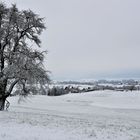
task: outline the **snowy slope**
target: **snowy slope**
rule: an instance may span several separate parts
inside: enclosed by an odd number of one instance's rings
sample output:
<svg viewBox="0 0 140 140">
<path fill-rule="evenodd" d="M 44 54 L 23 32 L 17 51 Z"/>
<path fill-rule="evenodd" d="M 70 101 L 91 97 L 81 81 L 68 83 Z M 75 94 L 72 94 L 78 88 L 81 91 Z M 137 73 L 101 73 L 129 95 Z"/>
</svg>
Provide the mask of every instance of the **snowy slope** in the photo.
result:
<svg viewBox="0 0 140 140">
<path fill-rule="evenodd" d="M 11 97 L 8 99 L 11 103 L 9 111 L 0 112 L 0 140 L 139 140 L 140 138 L 140 92 L 124 92 L 102 91 L 96 91 L 96 92 L 77 94 L 70 94 L 62 96 L 53 97 L 43 96 L 30 96 L 25 100 L 20 102 L 20 104 L 17 103 L 19 97 Z"/>
</svg>

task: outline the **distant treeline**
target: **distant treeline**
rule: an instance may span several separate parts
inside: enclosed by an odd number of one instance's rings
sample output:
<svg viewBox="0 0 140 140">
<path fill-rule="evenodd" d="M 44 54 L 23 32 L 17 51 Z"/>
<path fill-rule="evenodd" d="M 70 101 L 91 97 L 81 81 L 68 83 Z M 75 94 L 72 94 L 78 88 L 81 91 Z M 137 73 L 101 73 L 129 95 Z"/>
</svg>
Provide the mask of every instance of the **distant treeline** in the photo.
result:
<svg viewBox="0 0 140 140">
<path fill-rule="evenodd" d="M 129 91 L 140 90 L 140 87 L 138 86 L 133 85 L 129 85 L 125 86 L 127 85 L 121 87 L 105 86 L 98 85 L 91 87 L 82 88 L 80 87 L 79 89 L 79 86 L 75 87 L 71 86 L 63 87 L 55 86 L 57 87 L 53 86 L 55 87 L 49 89 L 48 92 L 48 96 L 57 96 L 66 94 L 71 93 L 82 93 L 94 91 L 105 90 L 121 91 Z"/>
<path fill-rule="evenodd" d="M 84 82 L 70 81 L 58 82 L 54 84 L 53 82 L 51 85 L 52 86 L 46 86 L 45 88 L 37 89 L 33 88 L 29 90 L 32 90 L 32 94 L 35 95 L 37 94 L 42 95 L 54 96 L 58 96 L 70 93 L 82 93 L 94 91 L 105 90 L 122 91 L 129 91 L 140 90 L 140 82 L 138 81 L 132 80 L 128 80 L 116 81 L 98 80 L 100 81 L 92 82 Z M 17 89 L 12 95 L 18 95 L 20 91 L 20 90 Z"/>
</svg>

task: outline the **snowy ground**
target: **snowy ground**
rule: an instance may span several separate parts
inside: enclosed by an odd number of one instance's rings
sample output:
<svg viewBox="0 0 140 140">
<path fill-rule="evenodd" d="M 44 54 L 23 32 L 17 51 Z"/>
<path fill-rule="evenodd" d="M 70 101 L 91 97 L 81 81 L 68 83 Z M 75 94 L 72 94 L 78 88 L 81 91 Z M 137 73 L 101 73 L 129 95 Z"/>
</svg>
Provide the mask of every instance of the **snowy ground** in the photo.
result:
<svg viewBox="0 0 140 140">
<path fill-rule="evenodd" d="M 9 111 L 0 112 L 0 140 L 140 140 L 140 92 L 124 92 L 102 91 L 96 91 L 96 92 L 77 94 L 70 94 L 62 96 L 57 97 L 39 96 L 33 96 L 29 97 L 24 101 L 20 102 L 20 104 L 17 103 L 18 97 L 12 97 L 8 99 L 11 103 Z"/>
</svg>

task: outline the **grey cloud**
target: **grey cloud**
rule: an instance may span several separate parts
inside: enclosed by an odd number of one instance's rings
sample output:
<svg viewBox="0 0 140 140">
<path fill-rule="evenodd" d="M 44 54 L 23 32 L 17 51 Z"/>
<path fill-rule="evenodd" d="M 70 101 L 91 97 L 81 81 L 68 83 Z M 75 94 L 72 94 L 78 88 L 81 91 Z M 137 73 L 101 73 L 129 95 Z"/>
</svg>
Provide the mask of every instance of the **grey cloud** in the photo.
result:
<svg viewBox="0 0 140 140">
<path fill-rule="evenodd" d="M 90 78 L 98 77 L 96 75 L 112 73 L 117 73 L 121 71 L 133 71 L 135 76 L 135 71 L 140 70 L 140 65 L 138 62 L 140 59 L 139 51 L 140 53 L 140 15 L 139 17 L 140 9 L 140 0 L 74 0 L 41 0 L 37 1 L 31 0 L 6 0 L 5 2 L 9 4 L 15 1 L 20 9 L 31 9 L 38 13 L 42 16 L 46 18 L 46 24 L 48 28 L 44 33 L 42 37 L 43 48 L 48 49 L 49 53 L 47 57 L 47 65 L 48 69 L 52 71 L 54 78 L 61 77 L 69 78 L 73 77 L 77 78 L 87 78 L 90 74 L 94 76 Z"/>
</svg>

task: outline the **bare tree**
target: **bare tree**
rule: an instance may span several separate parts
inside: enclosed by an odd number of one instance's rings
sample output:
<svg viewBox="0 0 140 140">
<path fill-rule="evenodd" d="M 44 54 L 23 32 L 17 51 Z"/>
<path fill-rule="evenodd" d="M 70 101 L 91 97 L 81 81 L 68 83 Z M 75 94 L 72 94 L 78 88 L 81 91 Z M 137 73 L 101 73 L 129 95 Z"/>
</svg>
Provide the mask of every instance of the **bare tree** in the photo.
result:
<svg viewBox="0 0 140 140">
<path fill-rule="evenodd" d="M 49 83 L 49 77 L 46 70 L 44 69 L 43 65 L 44 53 L 40 51 L 37 49 L 31 47 L 31 43 L 35 45 L 40 47 L 41 43 L 39 36 L 45 28 L 44 21 L 43 23 L 43 18 L 41 18 L 36 14 L 30 10 L 25 10 L 21 11 L 15 6 L 17 5 L 11 5 L 13 6 L 7 8 L 6 4 L 0 3 L 0 110 L 4 110 L 5 101 L 7 97 L 11 95 L 14 87 L 17 86 L 20 90 L 19 94 L 20 94 L 25 96 L 33 91 L 31 89 L 35 88 L 35 85 L 42 85 L 39 87 L 43 87 L 48 81 Z"/>
</svg>

